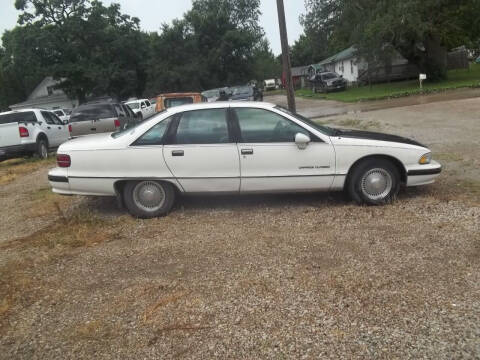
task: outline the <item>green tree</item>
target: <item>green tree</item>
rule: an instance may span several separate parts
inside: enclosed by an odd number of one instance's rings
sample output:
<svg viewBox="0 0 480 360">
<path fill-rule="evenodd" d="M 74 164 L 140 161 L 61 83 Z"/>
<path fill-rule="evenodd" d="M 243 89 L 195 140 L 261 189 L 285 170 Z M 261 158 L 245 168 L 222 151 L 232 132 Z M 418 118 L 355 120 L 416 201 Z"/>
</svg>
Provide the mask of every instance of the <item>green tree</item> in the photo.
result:
<svg viewBox="0 0 480 360">
<path fill-rule="evenodd" d="M 151 34 L 151 49 L 147 93 L 172 91 L 199 90 L 248 82 L 263 71 L 255 68 L 264 66 L 267 56 L 265 52 L 264 34 L 258 23 L 260 13 L 259 8 L 260 0 L 193 0 L 192 9 L 186 13 L 183 19 L 177 20 L 170 25 L 163 25 L 159 35 Z"/>
<path fill-rule="evenodd" d="M 480 2 L 476 0 L 366 0 L 307 0 L 307 13 L 303 20 L 307 28 L 325 32 L 331 49 L 339 50 L 355 43 L 363 51 L 380 52 L 387 46 L 391 46 L 412 63 L 416 65 L 432 79 L 438 79 L 446 77 L 446 55 L 447 49 L 464 44 L 470 44 L 478 35 L 479 28 L 478 13 L 480 13 Z"/>
<path fill-rule="evenodd" d="M 19 18 L 19 24 L 27 26 L 36 26 L 43 39 L 42 48 L 52 56 L 48 69 L 55 78 L 61 81 L 59 85 L 69 96 L 77 98 L 82 104 L 88 96 L 108 94 L 120 99 L 142 94 L 146 83 L 146 68 L 145 56 L 147 52 L 146 34 L 142 34 L 139 27 L 139 19 L 122 14 L 119 5 L 115 4 L 105 7 L 100 1 L 76 0 L 17 0 L 15 4 L 16 8 L 23 11 Z"/>
</svg>

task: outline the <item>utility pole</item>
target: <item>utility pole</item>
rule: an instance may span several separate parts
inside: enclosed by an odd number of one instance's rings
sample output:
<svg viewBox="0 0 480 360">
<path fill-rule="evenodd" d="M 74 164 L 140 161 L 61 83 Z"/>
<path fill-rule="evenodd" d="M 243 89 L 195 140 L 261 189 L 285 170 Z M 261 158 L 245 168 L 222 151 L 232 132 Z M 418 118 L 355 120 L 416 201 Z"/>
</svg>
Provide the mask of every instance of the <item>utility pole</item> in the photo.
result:
<svg viewBox="0 0 480 360">
<path fill-rule="evenodd" d="M 277 6 L 279 22 L 280 33 L 282 50 L 282 54 L 283 72 L 285 76 L 287 91 L 288 106 L 290 111 L 296 112 L 295 96 L 291 72 L 291 67 L 288 41 L 286 25 L 285 17 L 285 13 L 283 0 L 277 0 Z"/>
</svg>

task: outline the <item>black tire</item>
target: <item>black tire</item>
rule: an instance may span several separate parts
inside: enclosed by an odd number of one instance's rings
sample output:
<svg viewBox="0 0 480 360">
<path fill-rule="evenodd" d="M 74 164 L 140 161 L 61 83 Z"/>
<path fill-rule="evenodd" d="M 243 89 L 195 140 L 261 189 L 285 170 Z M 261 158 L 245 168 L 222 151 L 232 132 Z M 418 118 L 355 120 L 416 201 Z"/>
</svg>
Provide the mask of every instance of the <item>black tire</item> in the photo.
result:
<svg viewBox="0 0 480 360">
<path fill-rule="evenodd" d="M 349 175 L 346 188 L 351 198 L 359 204 L 380 205 L 391 203 L 396 197 L 400 188 L 400 176 L 399 171 L 393 163 L 385 159 L 366 159 L 355 166 Z"/>
<path fill-rule="evenodd" d="M 161 182 L 149 180 L 142 180 L 140 181 L 132 181 L 127 183 L 123 191 L 124 202 L 126 207 L 131 215 L 140 218 L 148 219 L 167 215 L 173 206 L 175 198 L 175 192 L 173 186 L 166 182 Z M 157 191 L 160 191 L 159 199 L 149 199 L 148 196 L 153 197 L 157 197 Z M 144 193 L 150 191 L 149 195 Z"/>
<path fill-rule="evenodd" d="M 48 142 L 45 138 L 41 137 L 42 138 L 37 139 L 36 151 L 36 155 L 41 159 L 45 159 L 48 158 Z"/>
</svg>

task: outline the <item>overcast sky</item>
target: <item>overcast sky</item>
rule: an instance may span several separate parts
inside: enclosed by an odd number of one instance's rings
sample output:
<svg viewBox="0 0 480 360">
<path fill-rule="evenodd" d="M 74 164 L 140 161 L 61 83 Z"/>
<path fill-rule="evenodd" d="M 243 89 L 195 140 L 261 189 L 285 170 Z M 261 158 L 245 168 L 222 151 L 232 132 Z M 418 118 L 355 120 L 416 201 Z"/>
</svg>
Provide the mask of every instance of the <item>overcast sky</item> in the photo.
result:
<svg viewBox="0 0 480 360">
<path fill-rule="evenodd" d="M 162 22 L 170 23 L 173 19 L 181 17 L 191 6 L 191 0 L 104 0 L 105 5 L 114 2 L 121 3 L 122 12 L 137 17 L 141 20 L 141 26 L 144 31 L 158 31 Z M 277 55 L 281 52 L 276 5 L 276 0 L 261 0 L 261 8 L 262 14 L 260 22 L 265 31 L 273 52 Z M 287 26 L 290 44 L 297 40 L 302 32 L 302 28 L 299 22 L 299 16 L 305 12 L 304 0 L 284 0 Z M 14 28 L 19 14 L 14 7 L 15 0 L 0 0 L 0 33 L 3 34 L 4 30 Z"/>
</svg>

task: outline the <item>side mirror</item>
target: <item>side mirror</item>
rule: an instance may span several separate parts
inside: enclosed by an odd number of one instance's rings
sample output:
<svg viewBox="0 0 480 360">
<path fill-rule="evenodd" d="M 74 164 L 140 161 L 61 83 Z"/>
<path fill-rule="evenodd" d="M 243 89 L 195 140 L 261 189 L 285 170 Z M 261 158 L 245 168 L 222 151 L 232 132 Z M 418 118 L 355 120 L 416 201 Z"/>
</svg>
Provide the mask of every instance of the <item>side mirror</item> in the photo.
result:
<svg viewBox="0 0 480 360">
<path fill-rule="evenodd" d="M 144 105 L 141 105 L 142 110 L 143 109 L 146 108 L 146 105 L 142 104 Z"/>
<path fill-rule="evenodd" d="M 63 125 L 67 125 L 68 124 L 68 120 L 64 120 L 62 121 Z"/>
<path fill-rule="evenodd" d="M 302 133 L 297 133 L 295 136 L 295 142 L 297 146 L 300 150 L 302 150 L 306 149 L 308 145 L 311 141 L 310 137 Z"/>
</svg>

